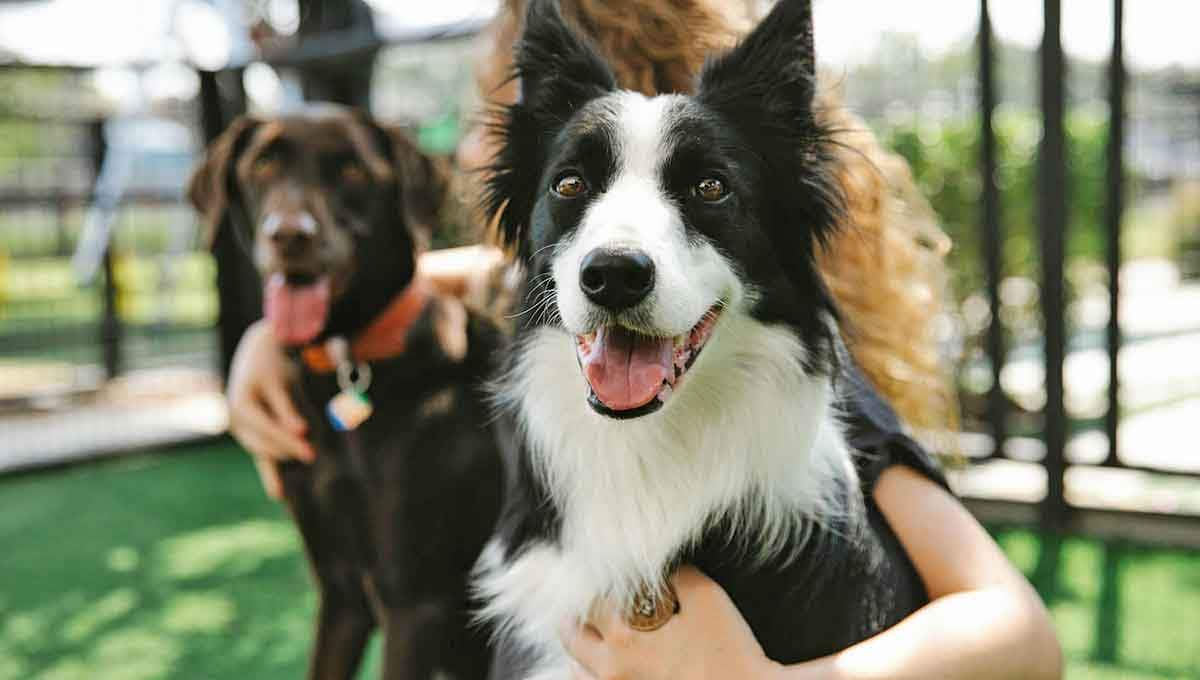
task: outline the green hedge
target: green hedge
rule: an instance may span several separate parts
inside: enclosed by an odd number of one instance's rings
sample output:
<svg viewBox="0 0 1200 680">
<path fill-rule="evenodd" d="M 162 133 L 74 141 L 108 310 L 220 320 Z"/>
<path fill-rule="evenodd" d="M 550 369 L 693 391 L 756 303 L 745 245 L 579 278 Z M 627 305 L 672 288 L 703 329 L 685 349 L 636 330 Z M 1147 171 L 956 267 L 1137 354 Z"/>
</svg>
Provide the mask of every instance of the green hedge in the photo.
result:
<svg viewBox="0 0 1200 680">
<path fill-rule="evenodd" d="M 881 131 L 883 142 L 909 160 L 919 185 L 933 205 L 955 245 L 949 260 L 956 290 L 961 297 L 981 288 L 984 283 L 981 254 L 982 216 L 981 182 L 979 172 L 980 132 L 977 118 L 932 122 L 916 121 L 888 126 Z M 1040 135 L 1040 121 L 1030 112 L 1000 112 L 996 119 L 998 181 L 1001 192 L 1001 216 L 1004 239 L 1004 275 L 1033 276 L 1037 276 L 1036 187 L 1037 146 Z M 1069 223 L 1068 258 L 1104 259 L 1104 173 L 1107 124 L 1105 117 L 1078 110 L 1068 116 L 1068 181 L 1066 186 Z"/>
</svg>

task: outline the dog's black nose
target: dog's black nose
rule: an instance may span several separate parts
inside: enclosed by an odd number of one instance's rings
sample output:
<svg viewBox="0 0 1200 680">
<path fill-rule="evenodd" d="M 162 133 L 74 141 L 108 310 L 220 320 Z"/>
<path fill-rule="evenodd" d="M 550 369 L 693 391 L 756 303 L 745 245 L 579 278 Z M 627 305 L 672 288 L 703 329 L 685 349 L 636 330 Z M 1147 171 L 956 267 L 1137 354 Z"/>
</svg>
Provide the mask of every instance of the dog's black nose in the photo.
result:
<svg viewBox="0 0 1200 680">
<path fill-rule="evenodd" d="M 596 249 L 586 255 L 581 264 L 580 286 L 591 302 L 609 309 L 620 310 L 631 308 L 641 302 L 649 293 L 654 286 L 655 270 L 653 262 L 644 252 L 633 250 L 616 250 Z"/>
</svg>

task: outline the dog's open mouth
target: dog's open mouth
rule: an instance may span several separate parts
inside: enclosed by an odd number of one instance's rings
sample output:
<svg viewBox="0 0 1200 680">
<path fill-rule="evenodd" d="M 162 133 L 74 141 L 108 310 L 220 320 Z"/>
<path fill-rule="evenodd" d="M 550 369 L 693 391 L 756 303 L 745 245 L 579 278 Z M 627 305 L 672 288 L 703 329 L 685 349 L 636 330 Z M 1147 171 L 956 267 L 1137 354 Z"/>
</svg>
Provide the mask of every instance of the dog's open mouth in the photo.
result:
<svg viewBox="0 0 1200 680">
<path fill-rule="evenodd" d="M 331 284 L 329 275 L 290 274 L 274 273 L 268 278 L 264 292 L 264 314 L 277 340 L 284 346 L 296 346 L 308 344 L 318 337 L 326 325 L 331 301 Z"/>
<path fill-rule="evenodd" d="M 577 353 L 584 376 L 590 387 L 588 402 L 599 413 L 616 418 L 632 418 L 655 412 L 665 404 L 679 386 L 686 373 L 696 360 L 710 337 L 721 312 L 721 305 L 714 305 L 689 332 L 673 337 L 657 337 L 645 335 L 618 325 L 604 326 L 591 333 L 576 336 Z"/>
</svg>

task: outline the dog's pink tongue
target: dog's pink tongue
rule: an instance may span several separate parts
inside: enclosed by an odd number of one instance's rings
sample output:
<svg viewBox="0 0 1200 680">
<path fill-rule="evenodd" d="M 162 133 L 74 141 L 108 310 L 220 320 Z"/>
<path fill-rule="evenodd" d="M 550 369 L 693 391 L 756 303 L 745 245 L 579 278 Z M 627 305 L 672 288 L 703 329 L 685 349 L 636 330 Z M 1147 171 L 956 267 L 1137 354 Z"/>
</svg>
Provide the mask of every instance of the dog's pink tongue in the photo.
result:
<svg viewBox="0 0 1200 680">
<path fill-rule="evenodd" d="M 673 341 L 669 338 L 652 338 L 638 335 L 621 327 L 610 326 L 599 330 L 594 340 L 585 348 L 581 348 L 580 357 L 585 376 L 597 397 L 604 405 L 613 410 L 626 410 L 643 406 L 656 397 L 664 381 L 673 375 Z"/>
<path fill-rule="evenodd" d="M 327 277 L 319 278 L 310 285 L 300 286 L 288 284 L 282 274 L 275 274 L 268 280 L 264 294 L 264 313 L 278 341 L 287 346 L 303 345 L 315 339 L 325 327 L 330 303 L 330 283 Z"/>
</svg>

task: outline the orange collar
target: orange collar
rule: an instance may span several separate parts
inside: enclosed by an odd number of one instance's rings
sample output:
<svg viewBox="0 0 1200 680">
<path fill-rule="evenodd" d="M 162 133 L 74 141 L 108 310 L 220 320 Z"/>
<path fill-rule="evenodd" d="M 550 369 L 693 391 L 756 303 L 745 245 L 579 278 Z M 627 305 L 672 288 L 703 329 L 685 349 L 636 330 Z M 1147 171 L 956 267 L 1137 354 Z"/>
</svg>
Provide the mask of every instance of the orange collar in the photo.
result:
<svg viewBox="0 0 1200 680">
<path fill-rule="evenodd" d="M 404 291 L 397 295 L 384 311 L 361 333 L 350 344 L 350 355 L 355 362 L 368 362 L 400 356 L 405 350 L 408 333 L 427 306 L 429 295 L 425 282 L 415 277 Z M 307 367 L 315 373 L 331 373 L 337 368 L 336 362 L 325 344 L 308 346 L 301 351 L 301 357 Z"/>
</svg>

